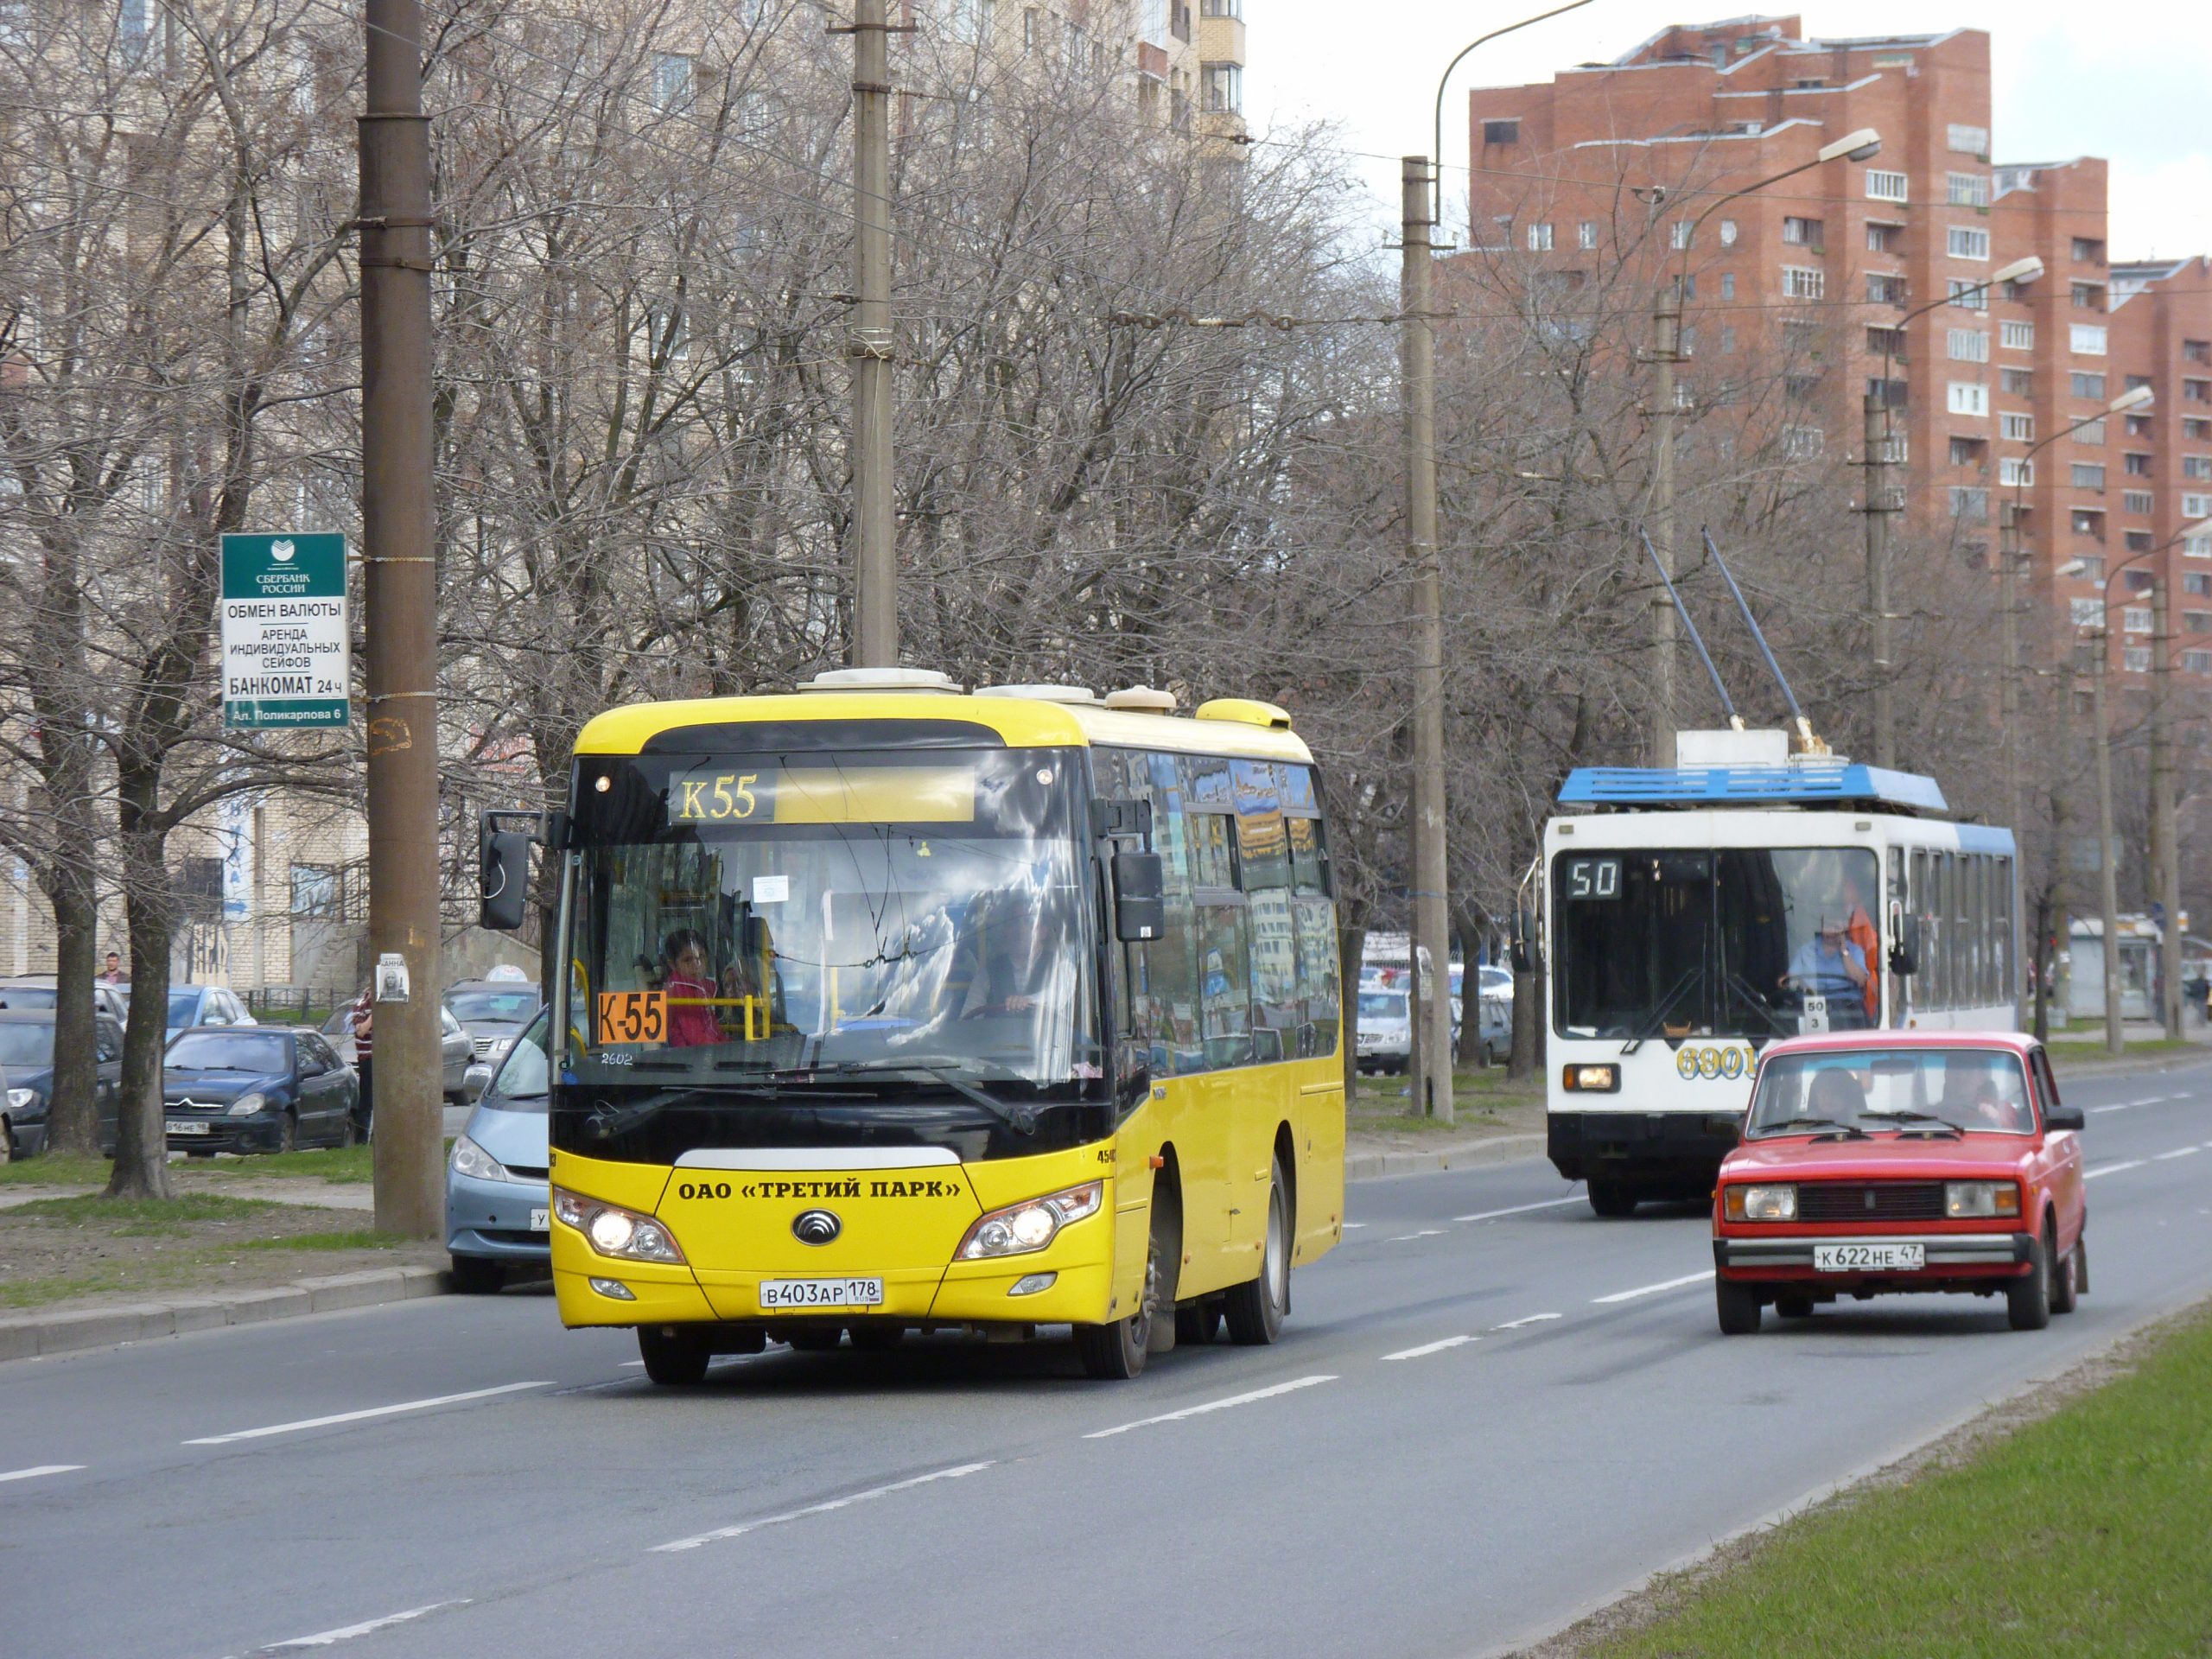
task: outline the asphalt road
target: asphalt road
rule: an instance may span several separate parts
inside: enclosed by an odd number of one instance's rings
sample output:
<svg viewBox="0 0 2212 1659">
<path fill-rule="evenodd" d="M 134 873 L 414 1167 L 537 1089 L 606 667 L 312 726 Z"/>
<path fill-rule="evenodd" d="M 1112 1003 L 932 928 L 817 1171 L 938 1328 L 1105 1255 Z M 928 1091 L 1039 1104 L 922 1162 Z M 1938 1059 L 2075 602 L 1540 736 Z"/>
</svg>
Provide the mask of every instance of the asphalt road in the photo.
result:
<svg viewBox="0 0 2212 1659">
<path fill-rule="evenodd" d="M 1179 1351 L 1130 1385 L 1086 1382 L 1065 1344 L 915 1344 L 892 1356 L 767 1354 L 721 1361 L 703 1390 L 664 1393 L 644 1382 L 626 1334 L 562 1332 L 543 1291 L 419 1302 L 0 1367 L 0 1640 L 7 1654 L 181 1659 L 338 1649 L 356 1655 L 947 1655 L 1138 1652 L 1284 1656 L 1481 1654 L 1541 1633 L 1711 1541 L 1874 1465 L 2146 1319 L 2212 1293 L 2212 1065 L 2068 1084 L 2088 1115 L 2093 1294 L 2044 1333 L 2011 1333 L 1999 1300 L 1923 1298 L 1845 1306 L 1747 1340 L 1716 1335 L 1703 1215 L 1648 1208 L 1634 1222 L 1600 1222 L 1543 1164 L 1526 1162 L 1357 1185 L 1346 1244 L 1294 1279 L 1294 1314 L 1278 1346 Z"/>
</svg>

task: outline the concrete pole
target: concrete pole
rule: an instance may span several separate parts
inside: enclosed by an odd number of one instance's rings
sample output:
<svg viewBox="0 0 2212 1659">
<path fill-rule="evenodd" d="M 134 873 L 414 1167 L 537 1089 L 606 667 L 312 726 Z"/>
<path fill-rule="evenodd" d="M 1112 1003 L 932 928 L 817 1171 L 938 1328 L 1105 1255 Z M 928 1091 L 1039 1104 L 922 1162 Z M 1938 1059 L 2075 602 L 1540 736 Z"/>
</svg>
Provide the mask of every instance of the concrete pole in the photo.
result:
<svg viewBox="0 0 2212 1659">
<path fill-rule="evenodd" d="M 2164 571 L 2154 572 L 2153 676 L 2151 712 L 2152 833 L 2155 892 L 2164 915 L 2161 948 L 2161 1008 L 2165 1038 L 2177 1042 L 2183 1036 L 2179 862 L 2171 735 L 2170 585 Z"/>
<path fill-rule="evenodd" d="M 437 649 L 430 342 L 431 214 L 428 124 L 421 102 L 422 16 L 417 0 L 366 0 L 365 110 L 359 123 L 361 246 L 364 628 L 367 701 L 366 793 L 372 957 L 397 957 L 406 969 L 402 995 L 378 995 L 372 1034 L 374 1216 L 379 1230 L 422 1238 L 443 1234 L 436 669 Z"/>
<path fill-rule="evenodd" d="M 2100 815 L 2099 858 L 2103 945 L 2103 993 L 2107 1053 L 2123 1053 L 2124 1041 L 2120 1012 L 2116 869 L 2112 852 L 2114 836 L 2110 733 L 2107 706 L 2108 636 L 2101 631 L 2094 638 L 2093 717 Z"/>
<path fill-rule="evenodd" d="M 2016 892 L 2026 891 L 2026 848 L 2024 796 L 2021 756 L 2022 683 L 2025 670 L 2020 659 L 2018 608 L 2020 553 L 2015 543 L 2017 527 L 2009 511 L 2000 520 L 2000 601 L 2004 671 L 2000 683 L 2003 756 L 2007 793 L 2008 826 L 2015 836 L 2014 878 Z M 2037 1012 L 2040 1017 L 2043 1004 L 2038 999 Z M 2016 997 L 2019 979 L 2015 976 Z"/>
<path fill-rule="evenodd" d="M 1414 726 L 1414 774 L 1412 868 L 1414 1056 L 1414 1108 L 1446 1123 L 1453 1122 L 1448 957 L 1443 720 L 1443 643 L 1433 427 L 1433 340 L 1430 314 L 1431 242 L 1430 170 L 1427 156 L 1402 158 L 1402 296 L 1407 555 L 1414 573 L 1416 623 Z M 1422 1004 L 1421 953 L 1427 950 L 1431 969 L 1427 1007 Z"/>
<path fill-rule="evenodd" d="M 849 550 L 853 590 L 853 621 L 848 657 L 852 666 L 888 667 L 899 661 L 893 415 L 893 338 L 890 310 L 891 234 L 887 0 L 856 0 L 855 24 L 854 131 L 855 314 L 847 340 L 852 366 L 855 499 Z"/>
<path fill-rule="evenodd" d="M 1650 414 L 1654 448 L 1652 502 L 1648 529 L 1658 562 L 1670 581 L 1675 576 L 1675 428 L 1677 414 L 1675 380 L 1681 320 L 1679 292 L 1671 278 L 1663 281 L 1654 309 L 1655 404 Z M 1670 768 L 1675 764 L 1675 680 L 1678 619 L 1662 583 L 1652 602 L 1653 644 L 1652 698 L 1647 745 L 1651 766 Z"/>
<path fill-rule="evenodd" d="M 1884 379 L 1884 391 L 1867 395 L 1864 405 L 1865 524 L 1868 602 L 1871 613 L 1873 679 L 1872 702 L 1874 729 L 1874 762 L 1884 769 L 1896 766 L 1895 717 L 1891 681 L 1893 671 L 1889 591 L 1888 523 L 1891 510 L 1887 466 L 1891 454 L 1891 416 Z"/>
</svg>

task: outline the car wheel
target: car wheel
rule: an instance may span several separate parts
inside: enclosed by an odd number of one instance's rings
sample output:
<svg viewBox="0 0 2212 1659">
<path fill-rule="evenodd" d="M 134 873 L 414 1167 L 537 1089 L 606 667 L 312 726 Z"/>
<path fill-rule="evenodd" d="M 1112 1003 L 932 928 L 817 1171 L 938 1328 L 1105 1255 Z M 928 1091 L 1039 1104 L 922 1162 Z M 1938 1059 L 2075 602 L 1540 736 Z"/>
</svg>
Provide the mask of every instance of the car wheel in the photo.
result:
<svg viewBox="0 0 2212 1659">
<path fill-rule="evenodd" d="M 2031 1242 L 2031 1270 L 2024 1277 L 2007 1281 L 2006 1293 L 2008 1322 L 2015 1331 L 2034 1331 L 2047 1328 L 2051 1317 L 2053 1300 L 2051 1293 L 2052 1265 L 2049 1231 Z"/>
<path fill-rule="evenodd" d="M 1254 1280 L 1229 1290 L 1223 1307 L 1231 1341 L 1240 1345 L 1268 1345 L 1276 1339 L 1289 1310 L 1288 1274 L 1293 1243 L 1291 1205 L 1280 1154 L 1272 1161 L 1270 1192 L 1261 1272 Z"/>
<path fill-rule="evenodd" d="M 298 1127 L 296 1115 L 289 1110 L 282 1115 L 278 1150 L 283 1153 L 291 1153 L 298 1150 Z"/>
<path fill-rule="evenodd" d="M 506 1268 L 503 1262 L 492 1259 L 457 1255 L 451 1257 L 449 1276 L 453 1289 L 462 1294 L 490 1294 L 500 1291 L 505 1282 Z"/>
<path fill-rule="evenodd" d="M 1734 1336 L 1753 1334 L 1760 1328 L 1762 1307 L 1760 1294 L 1755 1286 L 1716 1279 L 1716 1308 L 1719 1329 L 1724 1335 Z"/>
<path fill-rule="evenodd" d="M 5 1118 L 0 1118 L 0 1163 L 11 1163 L 16 1160 L 16 1144 L 11 1124 Z"/>
<path fill-rule="evenodd" d="M 2078 1237 L 2075 1248 L 2058 1261 L 2052 1277 L 2051 1294 L 2051 1312 L 2056 1315 L 2070 1313 L 2076 1309 L 2080 1291 L 2082 1249 Z"/>
<path fill-rule="evenodd" d="M 1157 1187 L 1150 1218 L 1147 1263 L 1137 1308 L 1125 1317 L 1100 1325 L 1076 1325 L 1072 1334 L 1084 1374 L 1096 1380 L 1130 1380 L 1141 1373 L 1150 1351 L 1151 1325 L 1162 1307 L 1161 1287 L 1168 1226 L 1166 1213 L 1169 1206 L 1160 1202 Z"/>
<path fill-rule="evenodd" d="M 696 1386 L 704 1380 L 710 1355 L 707 1340 L 698 1331 L 679 1326 L 641 1327 L 638 1331 L 639 1351 L 646 1375 L 654 1383 L 664 1386 Z"/>
<path fill-rule="evenodd" d="M 340 1149 L 348 1149 L 359 1145 L 359 1127 L 351 1114 L 341 1115 L 341 1120 L 338 1146 Z"/>
<path fill-rule="evenodd" d="M 1599 1217 L 1610 1219 L 1626 1218 L 1634 1215 L 1640 1199 L 1636 1188 L 1625 1180 L 1591 1178 L 1587 1183 L 1587 1197 L 1592 1211 Z"/>
<path fill-rule="evenodd" d="M 1814 1315 L 1815 1306 L 1813 1297 L 1808 1294 L 1799 1292 L 1784 1292 L 1777 1294 L 1775 1300 L 1775 1310 L 1778 1317 L 1793 1319 L 1808 1319 Z"/>
</svg>

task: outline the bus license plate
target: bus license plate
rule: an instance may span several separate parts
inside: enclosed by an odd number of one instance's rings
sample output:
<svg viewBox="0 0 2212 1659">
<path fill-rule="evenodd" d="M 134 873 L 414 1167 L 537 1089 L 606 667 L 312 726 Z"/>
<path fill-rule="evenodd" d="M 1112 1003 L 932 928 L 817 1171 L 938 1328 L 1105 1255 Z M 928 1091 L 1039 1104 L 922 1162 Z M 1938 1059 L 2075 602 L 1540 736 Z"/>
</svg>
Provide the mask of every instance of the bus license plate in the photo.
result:
<svg viewBox="0 0 2212 1659">
<path fill-rule="evenodd" d="M 1815 1244 L 1814 1266 L 1816 1271 L 1832 1273 L 1921 1270 L 1924 1265 L 1924 1245 L 1916 1243 L 1858 1243 Z"/>
<path fill-rule="evenodd" d="M 845 1278 L 763 1281 L 760 1287 L 760 1301 L 763 1311 L 782 1309 L 837 1309 L 879 1306 L 884 1300 L 883 1283 L 880 1277 L 849 1277 Z"/>
<path fill-rule="evenodd" d="M 209 1133 L 210 1124 L 204 1121 L 165 1120 L 165 1134 L 182 1135 L 205 1135 Z"/>
</svg>

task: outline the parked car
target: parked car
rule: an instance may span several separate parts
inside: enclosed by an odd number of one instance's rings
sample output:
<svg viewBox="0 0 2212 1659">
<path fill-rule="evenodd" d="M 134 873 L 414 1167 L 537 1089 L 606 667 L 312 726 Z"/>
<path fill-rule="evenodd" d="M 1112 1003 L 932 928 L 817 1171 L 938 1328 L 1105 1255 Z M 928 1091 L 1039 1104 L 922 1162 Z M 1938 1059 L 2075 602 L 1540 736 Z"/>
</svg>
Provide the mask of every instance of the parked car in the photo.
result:
<svg viewBox="0 0 2212 1659">
<path fill-rule="evenodd" d="M 1803 1318 L 1840 1297 L 1930 1291 L 2005 1296 L 2013 1329 L 2042 1329 L 2053 1313 L 2070 1313 L 2088 1283 L 2081 1110 L 2063 1106 L 2042 1045 L 2024 1035 L 1886 1030 L 1794 1038 L 1770 1044 L 1762 1056 L 1742 1142 L 1721 1164 L 1713 1214 L 1718 1319 L 1724 1334 L 1755 1332 L 1767 1304 L 1785 1318 Z"/>
<path fill-rule="evenodd" d="M 16 1009 L 53 1009 L 60 995 L 54 976 L 29 976 L 0 979 L 0 1007 Z M 93 986 L 93 1005 L 96 1012 L 115 1020 L 119 1026 L 126 1022 L 128 1012 L 127 988 L 118 988 L 96 981 Z"/>
<path fill-rule="evenodd" d="M 1404 988 L 1365 988 L 1357 993 L 1355 1042 L 1359 1070 L 1395 1074 L 1406 1072 L 1410 1064 L 1412 1039 L 1408 1013 L 1409 992 Z M 1510 1047 L 1510 1014 L 1502 1031 L 1498 1027 L 1494 1007 L 1484 1007 L 1482 1040 L 1491 1043 L 1494 1058 L 1501 1047 Z M 1456 1050 L 1460 1037 L 1464 1008 L 1459 995 L 1451 999 L 1452 1042 Z"/>
<path fill-rule="evenodd" d="M 515 1265 L 543 1266 L 550 1261 L 547 1014 L 542 1010 L 506 1052 L 449 1156 L 446 1209 L 453 1281 L 458 1290 L 479 1294 L 498 1290 Z"/>
<path fill-rule="evenodd" d="M 456 982 L 446 991 L 442 1003 L 469 1033 L 479 1065 L 495 1067 L 543 1004 L 539 985 L 505 976 Z"/>
<path fill-rule="evenodd" d="M 236 1027 L 257 1026 L 258 1022 L 232 992 L 219 987 L 190 985 L 170 988 L 166 1023 L 168 1038 L 173 1039 L 183 1030 L 203 1027 Z"/>
<path fill-rule="evenodd" d="M 192 1028 L 179 1033 L 166 1050 L 163 1091 L 167 1145 L 195 1157 L 219 1151 L 239 1153 L 290 1151 L 307 1145 L 351 1146 L 357 1141 L 359 1088 L 353 1074 L 317 1032 L 271 1026 L 252 1029 Z"/>
<path fill-rule="evenodd" d="M 52 1010 L 12 1007 L 0 1012 L 0 1071 L 5 1071 L 5 1103 L 0 1103 L 0 1148 L 10 1160 L 34 1156 L 46 1150 L 49 1141 L 49 1109 L 54 1052 L 55 1016 Z M 94 1019 L 96 1066 L 95 1097 L 101 1146 L 111 1154 L 116 1139 L 123 1028 L 111 1016 L 96 1010 Z"/>
<path fill-rule="evenodd" d="M 441 1009 L 442 1093 L 448 1104 L 467 1105 L 482 1088 L 483 1075 L 475 1069 L 474 1044 L 466 1031 L 448 1010 Z M 353 1008 L 350 1003 L 333 1014 L 319 1029 L 346 1065 L 353 1068 L 358 1065 L 357 1045 L 353 1028 Z"/>
</svg>

